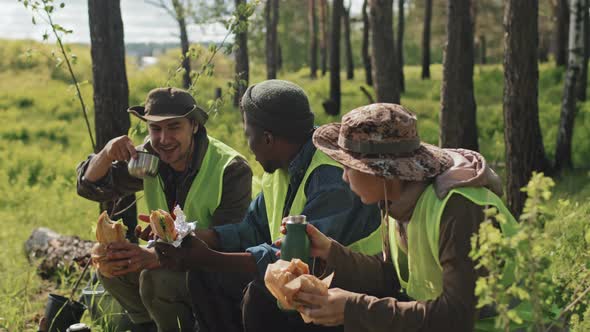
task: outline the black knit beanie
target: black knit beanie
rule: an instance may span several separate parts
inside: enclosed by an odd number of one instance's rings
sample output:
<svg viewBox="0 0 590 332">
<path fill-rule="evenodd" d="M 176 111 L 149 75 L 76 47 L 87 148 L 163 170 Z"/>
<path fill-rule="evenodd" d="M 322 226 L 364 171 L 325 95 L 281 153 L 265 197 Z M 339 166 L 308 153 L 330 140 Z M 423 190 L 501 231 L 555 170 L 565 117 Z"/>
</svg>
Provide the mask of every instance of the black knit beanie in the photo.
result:
<svg viewBox="0 0 590 332">
<path fill-rule="evenodd" d="M 284 80 L 268 80 L 257 84 L 251 85 L 245 92 L 241 102 L 242 111 L 247 115 L 248 121 L 276 135 L 291 139 L 301 140 L 310 136 L 313 130 L 314 122 L 314 115 L 311 110 L 308 99 L 302 88 L 295 84 Z"/>
</svg>

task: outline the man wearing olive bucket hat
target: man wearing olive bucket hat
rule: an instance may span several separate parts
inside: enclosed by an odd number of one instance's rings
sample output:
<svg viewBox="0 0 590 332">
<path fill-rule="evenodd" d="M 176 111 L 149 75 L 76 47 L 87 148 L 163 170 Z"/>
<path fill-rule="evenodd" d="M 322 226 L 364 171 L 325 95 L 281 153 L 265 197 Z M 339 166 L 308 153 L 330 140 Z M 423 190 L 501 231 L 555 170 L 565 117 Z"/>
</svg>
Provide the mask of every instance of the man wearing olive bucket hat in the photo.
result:
<svg viewBox="0 0 590 332">
<path fill-rule="evenodd" d="M 459 149 L 443 149 L 421 142 L 418 135 L 416 116 L 400 105 L 383 103 L 364 106 L 352 111 L 342 118 L 342 122 L 323 126 L 316 130 L 313 140 L 317 148 L 344 166 L 344 179 L 366 204 L 379 202 L 384 214 L 384 259 L 354 253 L 326 236 L 309 224 L 307 228 L 312 248 L 328 266 L 327 273 L 334 271 L 335 275 L 332 286 L 327 295 L 318 295 L 303 290 L 294 299 L 303 304 L 298 310 L 309 317 L 314 324 L 329 326 L 343 325 L 345 331 L 465 331 L 484 330 L 493 313 L 476 310 L 475 283 L 479 273 L 469 255 L 471 245 L 470 239 L 484 219 L 483 209 L 487 206 L 495 206 L 507 221 L 499 224 L 504 235 L 513 235 L 515 221 L 498 196 L 502 190 L 499 178 L 487 165 L 483 157 L 474 151 Z M 398 301 L 401 292 L 411 301 Z"/>
<path fill-rule="evenodd" d="M 144 106 L 130 107 L 128 112 L 147 122 L 149 137 L 139 148 L 159 157 L 160 163 L 156 177 L 135 178 L 128 173 L 127 162 L 132 158 L 136 158 L 138 153 L 131 139 L 126 135 L 111 139 L 99 153 L 92 155 L 78 166 L 78 194 L 94 201 L 109 201 L 143 189 L 148 211 L 160 209 L 172 211 L 176 204 L 180 205 L 190 221 L 198 220 L 197 228 L 205 228 L 241 221 L 250 201 L 252 172 L 245 159 L 234 150 L 216 139 L 208 136 L 205 126 L 208 116 L 196 103 L 193 97 L 186 91 L 174 88 L 158 88 L 149 92 Z M 181 330 L 190 330 L 195 326 L 191 302 L 186 286 L 188 273 L 161 269 L 155 251 L 130 243 L 117 243 L 109 246 L 108 256 L 116 277 L 110 279 L 101 276 L 101 280 L 107 290 L 119 301 L 142 331 L 155 330 L 154 321 L 159 331 L 172 331 Z"/>
</svg>

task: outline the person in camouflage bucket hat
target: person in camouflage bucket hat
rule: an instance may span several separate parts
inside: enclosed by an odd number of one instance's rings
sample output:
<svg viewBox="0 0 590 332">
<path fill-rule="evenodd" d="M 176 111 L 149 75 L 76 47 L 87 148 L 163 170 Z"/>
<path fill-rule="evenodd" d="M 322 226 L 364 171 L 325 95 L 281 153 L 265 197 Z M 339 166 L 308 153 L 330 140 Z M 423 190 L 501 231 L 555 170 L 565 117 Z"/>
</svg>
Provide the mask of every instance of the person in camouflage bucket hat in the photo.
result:
<svg viewBox="0 0 590 332">
<path fill-rule="evenodd" d="M 341 123 L 328 124 L 317 129 L 313 138 L 316 146 L 330 157 L 344 165 L 364 173 L 376 175 L 387 179 L 396 178 L 403 180 L 415 181 L 428 179 L 442 173 L 452 165 L 452 158 L 440 148 L 420 141 L 416 125 L 417 117 L 400 105 L 379 103 L 360 107 L 343 116 Z"/>
<path fill-rule="evenodd" d="M 476 308 L 475 284 L 478 276 L 475 267 L 477 263 L 469 257 L 472 236 L 478 232 L 480 223 L 485 220 L 484 209 L 495 207 L 506 221 L 499 224 L 503 234 L 513 234 L 516 222 L 499 197 L 501 190 L 500 179 L 487 165 L 484 158 L 478 152 L 462 149 L 443 149 L 420 141 L 417 129 L 417 117 L 401 105 L 378 103 L 357 108 L 344 116 L 342 122 L 322 126 L 314 132 L 313 141 L 319 150 L 344 166 L 343 179 L 365 204 L 379 203 L 382 213 L 382 227 L 383 259 L 355 253 L 325 235 L 312 225 L 307 225 L 306 231 L 310 239 L 310 251 L 327 269 L 324 275 L 334 272 L 331 288 L 323 294 L 315 290 L 301 289 L 293 299 L 300 305 L 296 308 L 309 323 L 327 326 L 344 326 L 344 331 L 487 331 L 494 331 L 494 311 Z"/>
</svg>

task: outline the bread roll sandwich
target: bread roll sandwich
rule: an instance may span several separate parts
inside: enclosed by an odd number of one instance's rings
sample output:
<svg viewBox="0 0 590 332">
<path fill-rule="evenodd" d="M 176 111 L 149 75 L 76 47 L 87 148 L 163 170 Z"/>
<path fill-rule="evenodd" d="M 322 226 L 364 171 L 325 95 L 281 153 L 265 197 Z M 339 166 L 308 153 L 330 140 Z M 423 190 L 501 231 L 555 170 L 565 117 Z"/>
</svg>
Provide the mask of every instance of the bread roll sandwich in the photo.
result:
<svg viewBox="0 0 590 332">
<path fill-rule="evenodd" d="M 152 211 L 150 215 L 150 224 L 153 232 L 161 239 L 166 242 L 172 242 L 176 239 L 178 235 L 175 227 L 174 220 L 171 215 L 167 212 L 161 209 Z"/>
<path fill-rule="evenodd" d="M 295 309 L 294 297 L 300 291 L 321 295 L 326 295 L 333 276 L 333 274 L 322 280 L 309 273 L 308 265 L 298 259 L 293 259 L 291 262 L 280 260 L 268 266 L 265 275 L 265 284 L 271 293 L 276 298 L 281 308 L 287 310 Z M 312 321 L 302 313 L 302 317 L 306 323 Z"/>
<path fill-rule="evenodd" d="M 110 219 L 106 211 L 103 211 L 99 217 L 96 227 L 96 234 L 97 242 L 92 249 L 91 254 L 93 264 L 103 276 L 110 278 L 112 277 L 112 272 L 108 267 L 100 263 L 106 261 L 106 253 L 107 245 L 113 242 L 117 242 L 126 241 L 125 235 L 128 228 L 120 221 L 116 222 L 111 220 Z"/>
<path fill-rule="evenodd" d="M 307 265 L 299 259 L 293 259 L 291 262 L 280 260 L 272 264 L 268 265 L 264 278 L 266 286 L 273 295 L 278 301 L 281 307 L 286 310 L 294 308 L 291 302 L 293 294 L 289 292 L 291 296 L 289 298 L 285 292 L 284 286 L 301 275 L 310 273 Z"/>
</svg>

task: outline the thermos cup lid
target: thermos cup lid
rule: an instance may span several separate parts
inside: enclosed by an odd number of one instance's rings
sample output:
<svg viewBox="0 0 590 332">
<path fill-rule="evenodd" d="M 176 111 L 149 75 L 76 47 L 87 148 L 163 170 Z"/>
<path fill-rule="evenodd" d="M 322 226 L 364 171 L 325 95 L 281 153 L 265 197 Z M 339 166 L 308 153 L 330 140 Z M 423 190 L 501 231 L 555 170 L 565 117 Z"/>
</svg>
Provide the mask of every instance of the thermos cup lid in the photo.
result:
<svg viewBox="0 0 590 332">
<path fill-rule="evenodd" d="M 290 216 L 286 217 L 286 223 L 293 224 L 305 224 L 306 222 L 306 216 L 304 215 L 292 215 L 294 216 Z"/>
</svg>

